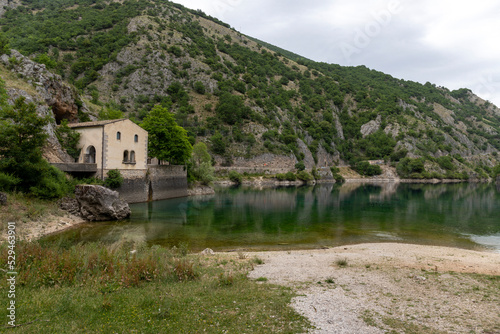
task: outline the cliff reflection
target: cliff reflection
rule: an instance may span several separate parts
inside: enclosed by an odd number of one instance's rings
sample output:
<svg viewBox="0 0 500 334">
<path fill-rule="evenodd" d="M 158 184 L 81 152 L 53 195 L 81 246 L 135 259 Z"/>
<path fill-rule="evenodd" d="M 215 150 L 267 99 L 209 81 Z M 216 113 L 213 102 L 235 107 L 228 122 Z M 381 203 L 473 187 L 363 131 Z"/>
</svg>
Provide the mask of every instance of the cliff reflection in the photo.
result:
<svg viewBox="0 0 500 334">
<path fill-rule="evenodd" d="M 257 190 L 249 188 L 222 188 L 217 190 L 216 195 L 177 199 L 132 205 L 132 216 L 129 222 L 103 224 L 75 232 L 73 239 L 78 240 L 132 241 L 171 246 L 188 243 L 192 249 L 197 250 L 207 247 L 218 249 L 287 247 L 313 247 L 365 242 L 374 242 L 399 240 L 407 242 L 474 248 L 482 239 L 475 236 L 500 235 L 500 193 L 494 185 L 478 184 L 424 185 L 387 183 L 375 184 L 348 183 L 341 186 L 330 184 L 311 187 L 272 188 Z"/>
</svg>

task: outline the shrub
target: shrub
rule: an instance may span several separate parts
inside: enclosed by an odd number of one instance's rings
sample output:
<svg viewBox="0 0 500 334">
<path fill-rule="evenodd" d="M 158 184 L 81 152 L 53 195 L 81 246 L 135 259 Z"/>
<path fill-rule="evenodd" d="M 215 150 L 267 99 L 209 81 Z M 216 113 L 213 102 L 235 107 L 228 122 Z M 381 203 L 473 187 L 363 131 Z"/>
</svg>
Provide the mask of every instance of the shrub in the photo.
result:
<svg viewBox="0 0 500 334">
<path fill-rule="evenodd" d="M 343 183 L 345 182 L 345 178 L 341 175 L 336 173 L 337 174 L 333 174 L 333 178 L 335 179 L 336 183 Z"/>
<path fill-rule="evenodd" d="M 38 166 L 41 174 L 41 178 L 38 183 L 30 188 L 30 192 L 35 196 L 39 198 L 46 199 L 54 199 L 63 197 L 72 191 L 72 186 L 67 179 L 65 173 L 56 168 L 52 166 L 47 162 L 43 160 Z"/>
<path fill-rule="evenodd" d="M 282 173 L 278 174 L 276 174 L 276 179 L 279 181 L 285 181 L 286 179 L 286 174 Z"/>
<path fill-rule="evenodd" d="M 109 171 L 108 170 L 107 177 L 104 182 L 104 185 L 109 188 L 114 189 L 119 188 L 122 184 L 124 180 L 119 170 L 118 169 L 114 169 Z"/>
<path fill-rule="evenodd" d="M 236 184 L 241 184 L 243 178 L 241 174 L 235 171 L 230 171 L 229 175 L 229 179 L 233 182 L 238 183 Z"/>
<path fill-rule="evenodd" d="M 13 189 L 20 181 L 20 179 L 12 175 L 0 172 L 0 190 L 7 191 L 13 190 Z"/>
<path fill-rule="evenodd" d="M 441 168 L 447 170 L 447 171 L 451 171 L 455 169 L 455 167 L 453 163 L 453 158 L 449 156 L 442 156 L 437 159 L 437 162 Z"/>
<path fill-rule="evenodd" d="M 312 175 L 307 172 L 307 171 L 304 170 L 297 173 L 297 179 L 302 180 L 300 181 L 308 182 L 313 180 L 314 179 Z"/>
<path fill-rule="evenodd" d="M 287 172 L 285 175 L 287 181 L 296 181 L 297 177 L 293 172 Z"/>
<path fill-rule="evenodd" d="M 61 121 L 60 126 L 56 129 L 55 133 L 57 138 L 61 145 L 72 158 L 76 160 L 80 156 L 80 151 L 77 147 L 80 137 L 80 133 L 73 129 L 68 126 L 68 121 L 65 119 Z"/>
<path fill-rule="evenodd" d="M 194 144 L 192 155 L 188 165 L 188 178 L 200 181 L 204 184 L 208 185 L 214 178 L 214 168 L 211 163 L 211 157 L 205 144 L 201 142 Z"/>
<path fill-rule="evenodd" d="M 369 162 L 365 161 L 360 161 L 353 166 L 353 169 L 361 175 L 367 176 L 371 176 L 378 175 L 382 174 L 382 170 L 380 166 L 376 165 L 371 165 Z"/>
<path fill-rule="evenodd" d="M 200 81 L 196 81 L 194 84 L 194 88 L 195 92 L 202 95 L 205 94 L 206 89 L 205 88 L 204 84 Z"/>
<path fill-rule="evenodd" d="M 493 177 L 496 177 L 500 175 L 500 164 L 499 164 L 495 166 L 492 171 Z"/>
<path fill-rule="evenodd" d="M 301 161 L 295 164 L 295 168 L 299 171 L 304 171 L 305 169 L 305 165 L 303 161 Z"/>
<path fill-rule="evenodd" d="M 210 138 L 211 142 L 211 149 L 214 153 L 222 155 L 226 152 L 226 144 L 222 135 L 218 132 L 217 132 Z"/>
<path fill-rule="evenodd" d="M 425 167 L 423 158 L 414 159 L 410 158 L 403 158 L 398 164 L 396 168 L 397 173 L 401 177 L 407 178 L 409 177 L 414 178 L 418 178 L 419 174 L 425 172 Z"/>
</svg>

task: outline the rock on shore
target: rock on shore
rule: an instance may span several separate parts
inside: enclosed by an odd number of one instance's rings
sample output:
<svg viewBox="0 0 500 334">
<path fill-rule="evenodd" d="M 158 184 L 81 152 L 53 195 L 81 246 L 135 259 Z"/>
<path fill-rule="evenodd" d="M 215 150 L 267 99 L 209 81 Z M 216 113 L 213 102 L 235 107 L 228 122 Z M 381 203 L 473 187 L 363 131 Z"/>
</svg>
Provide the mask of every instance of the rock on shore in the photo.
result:
<svg viewBox="0 0 500 334">
<path fill-rule="evenodd" d="M 95 221 L 118 220 L 126 218 L 130 215 L 131 211 L 128 204 L 119 198 L 118 192 L 109 189 L 98 185 L 77 185 L 75 191 L 76 198 L 80 208 L 80 213 L 83 218 L 90 221 Z"/>
</svg>

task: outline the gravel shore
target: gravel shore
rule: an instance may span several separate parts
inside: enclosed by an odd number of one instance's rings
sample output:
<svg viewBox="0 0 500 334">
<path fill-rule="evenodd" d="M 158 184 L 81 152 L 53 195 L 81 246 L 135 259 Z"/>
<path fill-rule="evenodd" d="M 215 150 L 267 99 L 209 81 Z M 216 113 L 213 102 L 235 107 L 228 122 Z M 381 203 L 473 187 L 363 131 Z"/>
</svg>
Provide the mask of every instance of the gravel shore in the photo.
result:
<svg viewBox="0 0 500 334">
<path fill-rule="evenodd" d="M 390 243 L 353 245 L 321 250 L 262 252 L 247 254 L 261 258 L 265 263 L 258 266 L 249 274 L 252 279 L 264 277 L 271 283 L 289 286 L 296 290 L 299 296 L 293 299 L 292 305 L 297 311 L 308 318 L 316 328 L 312 333 L 400 333 L 500 333 L 500 254 L 451 248 Z"/>
</svg>

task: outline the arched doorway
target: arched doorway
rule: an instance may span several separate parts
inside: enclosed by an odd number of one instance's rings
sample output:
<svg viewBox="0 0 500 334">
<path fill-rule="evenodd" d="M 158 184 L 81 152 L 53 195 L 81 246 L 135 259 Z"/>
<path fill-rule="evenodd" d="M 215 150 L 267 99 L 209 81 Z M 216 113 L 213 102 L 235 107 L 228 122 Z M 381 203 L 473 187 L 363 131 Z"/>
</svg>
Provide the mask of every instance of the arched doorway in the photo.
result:
<svg viewBox="0 0 500 334">
<path fill-rule="evenodd" d="M 89 146 L 87 149 L 85 157 L 85 163 L 96 163 L 96 150 L 94 146 Z"/>
</svg>

